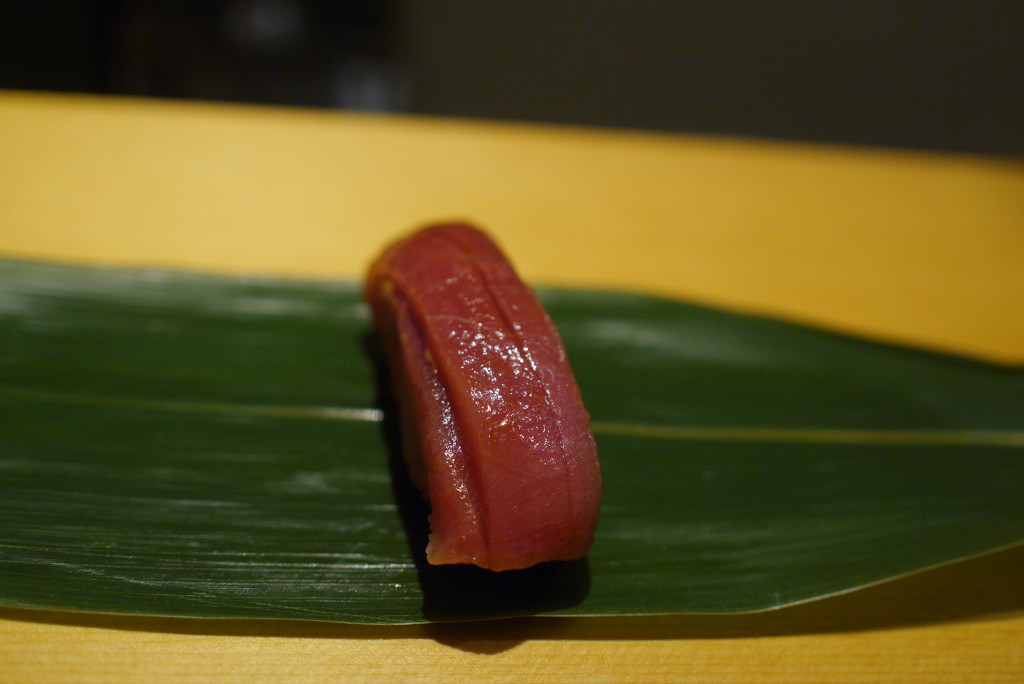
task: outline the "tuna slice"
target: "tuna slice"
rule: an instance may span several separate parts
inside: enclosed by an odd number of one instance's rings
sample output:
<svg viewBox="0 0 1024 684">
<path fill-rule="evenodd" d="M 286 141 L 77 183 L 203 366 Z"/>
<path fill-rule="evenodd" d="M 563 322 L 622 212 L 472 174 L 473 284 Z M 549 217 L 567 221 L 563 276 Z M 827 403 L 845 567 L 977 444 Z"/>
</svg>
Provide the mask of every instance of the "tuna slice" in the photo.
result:
<svg viewBox="0 0 1024 684">
<path fill-rule="evenodd" d="M 400 415 L 404 457 L 412 479 L 431 505 L 431 533 L 426 552 L 430 564 L 471 564 L 497 571 L 525 568 L 544 561 L 581 559 L 592 543 L 600 505 L 601 483 L 593 434 L 564 347 L 552 322 L 532 291 L 520 280 L 499 248 L 483 232 L 466 225 L 440 225 L 426 228 L 388 247 L 370 268 L 366 292 L 387 356 L 389 371 Z"/>
</svg>

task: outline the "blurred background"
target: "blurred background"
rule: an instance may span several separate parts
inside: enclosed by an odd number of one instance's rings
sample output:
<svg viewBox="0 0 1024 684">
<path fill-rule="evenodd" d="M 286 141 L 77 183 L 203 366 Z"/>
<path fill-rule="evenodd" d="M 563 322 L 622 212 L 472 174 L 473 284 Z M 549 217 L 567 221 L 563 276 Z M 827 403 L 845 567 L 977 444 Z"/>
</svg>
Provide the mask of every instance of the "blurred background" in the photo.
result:
<svg viewBox="0 0 1024 684">
<path fill-rule="evenodd" d="M 584 0 L 0 0 L 0 88 L 132 95 L 562 123 L 965 152 L 1017 157 L 1024 155 L 1024 2 L 956 0 L 823 2 L 819 0 Z"/>
</svg>

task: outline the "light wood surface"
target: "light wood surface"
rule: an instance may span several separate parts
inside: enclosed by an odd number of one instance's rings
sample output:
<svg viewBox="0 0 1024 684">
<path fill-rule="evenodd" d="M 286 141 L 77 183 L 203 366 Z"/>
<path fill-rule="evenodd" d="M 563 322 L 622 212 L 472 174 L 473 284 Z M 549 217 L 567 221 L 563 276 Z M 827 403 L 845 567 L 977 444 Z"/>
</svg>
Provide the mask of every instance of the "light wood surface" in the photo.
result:
<svg viewBox="0 0 1024 684">
<path fill-rule="evenodd" d="M 531 282 L 639 290 L 776 315 L 867 335 L 1024 364 L 1024 166 L 1016 162 L 926 154 L 533 126 L 0 92 L 0 256 L 324 277 L 357 277 L 384 242 L 427 220 L 468 218 L 493 231 Z M 903 681 L 1024 682 L 1024 550 L 1015 549 L 840 597 L 762 615 L 518 620 L 486 624 L 374 628 L 294 622 L 155 619 L 0 609 L 0 682 L 324 680 L 329 677 L 360 681 L 470 679 L 485 681 Z"/>
</svg>

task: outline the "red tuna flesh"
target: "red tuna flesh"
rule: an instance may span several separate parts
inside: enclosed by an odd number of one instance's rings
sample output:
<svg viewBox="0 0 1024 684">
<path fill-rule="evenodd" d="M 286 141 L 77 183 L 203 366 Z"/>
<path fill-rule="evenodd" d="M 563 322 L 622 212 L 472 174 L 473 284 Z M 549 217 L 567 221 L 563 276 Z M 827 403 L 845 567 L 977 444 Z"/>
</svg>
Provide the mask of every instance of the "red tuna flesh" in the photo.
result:
<svg viewBox="0 0 1024 684">
<path fill-rule="evenodd" d="M 472 226 L 455 224 L 428 227 L 388 247 L 371 267 L 367 281 L 367 297 L 386 350 L 389 372 L 400 411 L 403 453 L 413 481 L 431 504 L 431 533 L 426 552 L 430 564 L 473 564 L 496 571 L 525 568 L 543 561 L 581 559 L 592 544 L 600 504 L 601 484 L 595 444 L 589 421 L 561 339 L 545 310 L 492 240 Z"/>
</svg>

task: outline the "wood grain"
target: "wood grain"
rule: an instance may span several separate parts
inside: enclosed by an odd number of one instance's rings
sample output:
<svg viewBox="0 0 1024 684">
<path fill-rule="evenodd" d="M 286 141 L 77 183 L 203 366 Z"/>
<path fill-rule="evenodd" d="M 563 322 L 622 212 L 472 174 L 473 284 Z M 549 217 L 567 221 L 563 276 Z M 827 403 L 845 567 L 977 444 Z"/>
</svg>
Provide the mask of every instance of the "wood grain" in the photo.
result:
<svg viewBox="0 0 1024 684">
<path fill-rule="evenodd" d="M 357 276 L 385 240 L 434 219 L 469 218 L 493 229 L 528 279 L 541 282 L 636 289 L 772 313 L 837 328 L 1020 363 L 1024 361 L 1024 317 L 1013 315 L 1024 287 L 1024 170 L 1018 163 L 972 158 L 630 133 L 90 98 L 2 93 L 0 102 L 0 252 L 15 256 L 335 277 Z M 416 628 L 365 628 L 297 622 L 167 620 L 3 609 L 0 613 L 0 682 L 344 680 L 613 681 L 783 681 L 1018 682 L 1024 679 L 1024 551 L 1016 549 L 839 597 L 771 613 L 733 617 L 542 619 Z"/>
</svg>

